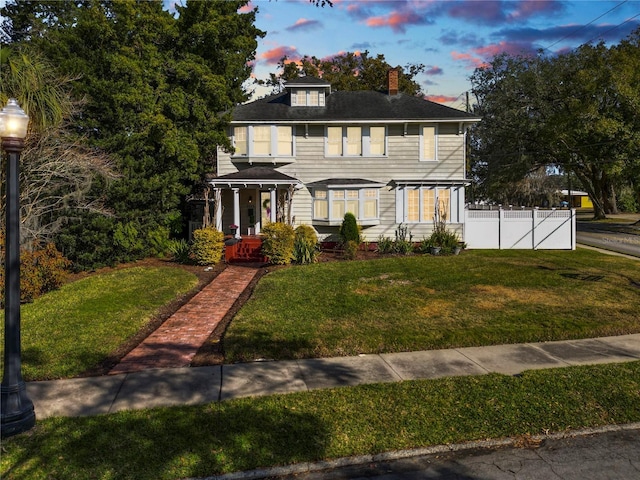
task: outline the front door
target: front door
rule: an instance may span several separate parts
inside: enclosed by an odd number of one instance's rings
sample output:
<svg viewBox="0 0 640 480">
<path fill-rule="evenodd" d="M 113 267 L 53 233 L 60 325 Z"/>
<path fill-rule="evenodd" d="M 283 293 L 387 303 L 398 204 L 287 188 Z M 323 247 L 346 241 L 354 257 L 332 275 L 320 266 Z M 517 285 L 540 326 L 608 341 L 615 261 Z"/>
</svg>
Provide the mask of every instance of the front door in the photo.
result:
<svg viewBox="0 0 640 480">
<path fill-rule="evenodd" d="M 272 207 L 270 204 L 270 191 L 260 191 L 260 218 L 261 226 L 266 225 L 270 220 L 271 209 Z"/>
</svg>

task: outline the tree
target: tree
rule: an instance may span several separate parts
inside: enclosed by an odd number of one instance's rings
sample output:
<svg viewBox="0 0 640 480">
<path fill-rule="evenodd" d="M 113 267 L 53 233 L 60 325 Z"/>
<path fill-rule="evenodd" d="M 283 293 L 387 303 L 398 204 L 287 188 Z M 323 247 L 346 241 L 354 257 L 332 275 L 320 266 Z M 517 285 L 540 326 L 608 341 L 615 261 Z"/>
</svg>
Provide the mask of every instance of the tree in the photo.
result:
<svg viewBox="0 0 640 480">
<path fill-rule="evenodd" d="M 228 143 L 225 131 L 229 117 L 220 114 L 248 97 L 242 85 L 250 74 L 249 61 L 254 58 L 258 37 L 265 34 L 254 26 L 256 12 L 238 13 L 247 1 L 204 2 L 190 1 L 177 8 L 178 18 L 163 9 L 163 1 L 136 2 L 129 0 L 87 0 L 82 2 L 23 2 L 7 5 L 2 13 L 11 21 L 6 30 L 13 42 L 27 42 L 56 64 L 64 73 L 78 77 L 72 84 L 72 95 L 86 99 L 81 116 L 74 126 L 89 139 L 91 145 L 108 151 L 116 159 L 120 178 L 107 185 L 108 205 L 114 213 L 107 227 L 106 243 L 116 231 L 137 236 L 122 244 L 135 246 L 135 251 L 123 253 L 127 258 L 149 254 L 149 239 L 170 231 L 177 235 L 183 226 L 182 214 L 186 196 L 204 173 L 213 169 L 216 147 Z M 96 223 L 91 218 L 80 218 L 68 228 L 74 231 L 73 239 Z M 95 232 L 86 231 L 87 239 Z M 120 252 L 113 250 L 116 261 Z"/>
<path fill-rule="evenodd" d="M 472 170 L 483 185 L 484 193 L 493 198 L 501 197 L 515 182 L 520 182 L 537 170 L 551 168 L 575 175 L 592 198 L 597 219 L 616 212 L 616 194 L 628 174 L 633 172 L 634 159 L 638 157 L 638 137 L 633 110 L 638 103 L 637 74 L 633 69 L 635 63 L 628 58 L 633 54 L 621 55 L 619 46 L 609 49 L 601 44 L 582 46 L 573 52 L 555 57 L 502 55 L 495 57 L 488 66 L 477 69 L 472 77 L 473 90 L 478 100 L 477 111 L 484 119 L 474 130 Z"/>
<path fill-rule="evenodd" d="M 276 92 L 280 91 L 282 82 L 294 79 L 300 76 L 310 76 L 322 78 L 331 84 L 333 89 L 345 91 L 363 90 L 386 91 L 388 71 L 393 68 L 385 59 L 384 55 L 380 54 L 372 57 L 367 50 L 359 54 L 349 52 L 327 59 L 305 56 L 298 62 L 290 62 L 287 57 L 283 57 L 279 63 L 280 73 L 270 73 L 270 79 L 264 83 L 273 87 Z M 411 95 L 422 95 L 421 87 L 415 80 L 416 75 L 423 71 L 425 66 L 421 64 L 409 64 L 403 68 L 397 67 L 399 71 L 399 91 Z"/>
<path fill-rule="evenodd" d="M 70 126 L 79 105 L 69 97 L 69 85 L 72 79 L 59 75 L 51 64 L 35 53 L 23 48 L 0 50 L 0 99 L 3 105 L 8 97 L 16 97 L 31 119 L 29 131 L 21 157 L 20 179 L 21 189 L 21 241 L 27 249 L 36 241 L 51 242 L 68 216 L 79 210 L 106 214 L 103 204 L 104 196 L 93 194 L 97 191 L 92 188 L 96 182 L 115 177 L 110 160 L 104 153 L 86 147 L 81 139 Z M 4 196 L 0 201 L 0 210 L 4 211 Z M 6 183 L 0 178 L 1 186 Z"/>
</svg>

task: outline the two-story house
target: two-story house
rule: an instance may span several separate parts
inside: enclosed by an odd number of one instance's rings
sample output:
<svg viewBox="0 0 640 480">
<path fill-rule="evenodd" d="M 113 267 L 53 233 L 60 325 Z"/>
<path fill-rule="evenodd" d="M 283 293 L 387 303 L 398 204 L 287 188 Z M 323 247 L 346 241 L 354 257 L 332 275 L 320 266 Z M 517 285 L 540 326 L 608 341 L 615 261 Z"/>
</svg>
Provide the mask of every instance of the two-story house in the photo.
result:
<svg viewBox="0 0 640 480">
<path fill-rule="evenodd" d="M 366 240 L 374 243 L 380 235 L 392 237 L 399 224 L 405 224 L 418 241 L 432 232 L 436 204 L 446 217 L 449 228 L 462 232 L 464 222 L 466 126 L 481 120 L 475 116 L 425 99 L 398 93 L 398 70 L 390 70 L 387 92 L 365 91 L 332 91 L 330 84 L 321 79 L 305 77 L 285 83 L 284 92 L 236 107 L 233 111 L 229 134 L 235 149 L 234 153 L 219 150 L 217 160 L 217 177 L 208 180 L 221 199 L 223 209 L 217 209 L 216 225 L 226 233 L 241 235 L 258 234 L 266 222 L 282 220 L 314 226 L 321 240 L 334 241 L 345 212 L 353 212 Z"/>
</svg>

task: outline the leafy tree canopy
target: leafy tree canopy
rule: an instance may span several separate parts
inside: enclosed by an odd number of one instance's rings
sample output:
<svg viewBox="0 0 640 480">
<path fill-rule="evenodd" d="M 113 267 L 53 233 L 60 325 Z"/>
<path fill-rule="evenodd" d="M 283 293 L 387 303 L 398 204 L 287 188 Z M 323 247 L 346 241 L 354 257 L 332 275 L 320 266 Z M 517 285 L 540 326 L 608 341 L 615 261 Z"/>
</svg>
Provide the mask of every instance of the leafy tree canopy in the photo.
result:
<svg viewBox="0 0 640 480">
<path fill-rule="evenodd" d="M 349 52 L 326 59 L 306 56 L 296 62 L 289 60 L 286 56 L 281 59 L 278 65 L 280 69 L 280 73 L 270 73 L 270 79 L 264 83 L 274 88 L 274 91 L 279 91 L 282 83 L 302 76 L 310 76 L 322 78 L 330 83 L 334 89 L 343 91 L 364 90 L 387 91 L 387 74 L 392 67 L 381 53 L 372 57 L 367 50 L 361 53 Z M 424 64 L 409 64 L 403 68 L 397 66 L 399 73 L 399 91 L 411 95 L 422 95 L 421 86 L 415 81 L 415 77 L 425 69 Z"/>
<path fill-rule="evenodd" d="M 584 45 L 569 53 L 553 57 L 498 55 L 488 66 L 477 69 L 472 76 L 473 91 L 478 101 L 476 112 L 484 118 L 473 130 L 472 170 L 489 198 L 498 198 L 513 184 L 540 170 L 551 167 L 576 177 L 589 194 L 594 204 L 596 218 L 617 211 L 616 194 L 625 186 L 632 188 L 640 199 L 638 159 L 640 155 L 640 134 L 636 112 L 640 101 L 640 51 L 637 32 L 618 45 L 608 48 L 604 44 Z"/>
</svg>

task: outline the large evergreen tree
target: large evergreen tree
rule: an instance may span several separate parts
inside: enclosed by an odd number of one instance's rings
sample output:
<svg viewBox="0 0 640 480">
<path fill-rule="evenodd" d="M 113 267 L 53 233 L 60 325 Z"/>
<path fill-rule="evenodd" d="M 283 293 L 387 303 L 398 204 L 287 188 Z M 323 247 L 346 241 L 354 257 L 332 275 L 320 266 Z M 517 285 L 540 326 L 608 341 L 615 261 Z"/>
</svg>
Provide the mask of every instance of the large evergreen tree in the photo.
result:
<svg viewBox="0 0 640 480">
<path fill-rule="evenodd" d="M 74 126 L 96 146 L 111 154 L 117 161 L 120 179 L 105 185 L 114 217 L 98 219 L 84 215 L 68 225 L 67 235 L 60 237 L 66 252 L 85 263 L 91 263 L 92 244 L 101 243 L 94 250 L 103 252 L 94 262 L 124 260 L 150 253 L 155 242 L 181 230 L 184 198 L 202 174 L 213 169 L 216 146 L 227 142 L 225 131 L 228 118 L 219 114 L 247 98 L 242 85 L 251 73 L 247 63 L 254 58 L 258 38 L 264 34 L 254 26 L 256 12 L 238 13 L 247 0 L 206 2 L 190 1 L 178 8 L 177 18 L 164 9 L 162 1 L 108 0 L 87 0 L 80 2 L 22 2 L 8 4 L 2 13 L 8 19 L 4 27 L 12 42 L 25 42 L 44 54 L 65 74 L 76 76 L 71 93 L 85 102 L 81 116 Z"/>
</svg>

